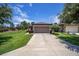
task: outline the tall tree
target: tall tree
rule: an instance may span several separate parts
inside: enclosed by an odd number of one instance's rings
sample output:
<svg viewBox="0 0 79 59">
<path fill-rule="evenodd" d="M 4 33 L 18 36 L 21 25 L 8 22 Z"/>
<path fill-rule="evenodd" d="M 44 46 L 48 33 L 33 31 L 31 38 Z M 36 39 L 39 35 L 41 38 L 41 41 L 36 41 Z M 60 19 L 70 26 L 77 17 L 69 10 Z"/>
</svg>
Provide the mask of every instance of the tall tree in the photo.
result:
<svg viewBox="0 0 79 59">
<path fill-rule="evenodd" d="M 59 20 L 63 23 L 70 23 L 68 24 L 73 23 L 79 23 L 79 4 L 73 3 L 66 3 L 68 4 L 64 4 L 64 8 L 62 12 L 59 17 L 61 20 Z"/>
<path fill-rule="evenodd" d="M 12 9 L 7 5 L 9 4 L 0 4 L 0 24 L 9 23 L 10 23 L 9 19 L 10 20 L 12 16 Z"/>
</svg>

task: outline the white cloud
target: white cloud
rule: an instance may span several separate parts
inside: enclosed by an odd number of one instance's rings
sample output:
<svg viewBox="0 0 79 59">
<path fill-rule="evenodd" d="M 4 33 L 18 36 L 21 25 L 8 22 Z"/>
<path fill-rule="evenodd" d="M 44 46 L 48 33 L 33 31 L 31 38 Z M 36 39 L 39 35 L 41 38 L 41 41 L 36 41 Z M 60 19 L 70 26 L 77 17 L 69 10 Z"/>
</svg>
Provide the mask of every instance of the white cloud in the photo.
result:
<svg viewBox="0 0 79 59">
<path fill-rule="evenodd" d="M 58 15 L 56 16 L 50 16 L 49 19 L 51 23 L 60 23 L 60 19 L 58 19 Z"/>
<path fill-rule="evenodd" d="M 17 15 L 14 15 L 12 20 L 15 25 L 16 25 L 23 21 L 30 22 L 31 22 L 33 21 L 27 18 L 29 17 L 26 12 L 22 11 L 20 7 L 16 6 L 13 8 L 15 14 Z"/>
<path fill-rule="evenodd" d="M 29 3 L 29 6 L 32 7 L 32 3 Z"/>
<path fill-rule="evenodd" d="M 15 12 L 18 13 L 22 13 L 21 9 L 19 7 L 15 6 L 14 9 Z"/>
<path fill-rule="evenodd" d="M 13 20 L 13 22 L 15 25 L 18 24 L 23 21 L 30 22 L 32 22 L 32 20 L 25 18 L 23 18 L 19 16 L 14 16 L 12 22 Z"/>
<path fill-rule="evenodd" d="M 28 17 L 27 13 L 22 11 L 21 8 L 20 8 L 16 6 L 14 8 L 15 13 L 24 18 L 28 18 Z"/>
<path fill-rule="evenodd" d="M 58 19 L 58 16 L 55 16 L 54 21 L 56 23 L 60 23 L 60 19 Z"/>
<path fill-rule="evenodd" d="M 23 5 L 18 4 L 15 6 L 22 8 L 25 6 Z"/>
</svg>

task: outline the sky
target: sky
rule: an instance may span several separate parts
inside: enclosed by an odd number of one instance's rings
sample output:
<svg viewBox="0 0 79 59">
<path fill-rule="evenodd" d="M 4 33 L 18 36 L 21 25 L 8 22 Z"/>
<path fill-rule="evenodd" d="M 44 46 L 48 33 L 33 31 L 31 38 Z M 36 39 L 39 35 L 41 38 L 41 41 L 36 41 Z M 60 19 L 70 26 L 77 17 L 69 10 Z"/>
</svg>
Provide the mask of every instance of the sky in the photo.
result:
<svg viewBox="0 0 79 59">
<path fill-rule="evenodd" d="M 13 14 L 12 20 L 14 24 L 17 24 L 23 21 L 32 22 L 36 22 L 36 23 L 40 22 L 49 23 L 59 23 L 58 15 L 61 13 L 64 7 L 64 4 L 62 3 L 18 3 L 20 4 L 17 3 L 15 4 L 10 4 L 8 5 L 12 8 Z"/>
</svg>

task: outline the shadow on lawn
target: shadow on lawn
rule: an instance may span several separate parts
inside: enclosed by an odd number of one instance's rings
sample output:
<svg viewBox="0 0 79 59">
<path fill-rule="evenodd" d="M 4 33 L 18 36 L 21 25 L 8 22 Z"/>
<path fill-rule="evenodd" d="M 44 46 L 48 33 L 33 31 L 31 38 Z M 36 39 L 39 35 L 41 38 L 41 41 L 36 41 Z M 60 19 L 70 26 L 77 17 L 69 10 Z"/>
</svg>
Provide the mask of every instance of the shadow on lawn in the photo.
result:
<svg viewBox="0 0 79 59">
<path fill-rule="evenodd" d="M 6 42 L 13 37 L 9 36 L 0 36 L 0 45 L 5 42 Z"/>
<path fill-rule="evenodd" d="M 66 44 L 65 48 L 66 48 L 72 51 L 79 53 L 79 46 L 73 45 L 69 43 L 66 41 L 60 40 L 61 43 Z"/>
</svg>

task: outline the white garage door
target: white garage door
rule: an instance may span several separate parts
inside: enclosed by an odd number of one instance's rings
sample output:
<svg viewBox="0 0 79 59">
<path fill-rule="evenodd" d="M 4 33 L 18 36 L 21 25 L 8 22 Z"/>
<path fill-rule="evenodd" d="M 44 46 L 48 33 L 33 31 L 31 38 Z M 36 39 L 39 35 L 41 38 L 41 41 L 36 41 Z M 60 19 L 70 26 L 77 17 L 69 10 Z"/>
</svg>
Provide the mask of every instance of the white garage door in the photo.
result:
<svg viewBox="0 0 79 59">
<path fill-rule="evenodd" d="M 78 26 L 66 26 L 66 30 L 64 31 L 71 33 L 77 33 L 78 31 Z"/>
<path fill-rule="evenodd" d="M 34 30 L 35 33 L 49 33 L 49 28 L 45 27 L 35 27 Z"/>
</svg>

